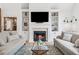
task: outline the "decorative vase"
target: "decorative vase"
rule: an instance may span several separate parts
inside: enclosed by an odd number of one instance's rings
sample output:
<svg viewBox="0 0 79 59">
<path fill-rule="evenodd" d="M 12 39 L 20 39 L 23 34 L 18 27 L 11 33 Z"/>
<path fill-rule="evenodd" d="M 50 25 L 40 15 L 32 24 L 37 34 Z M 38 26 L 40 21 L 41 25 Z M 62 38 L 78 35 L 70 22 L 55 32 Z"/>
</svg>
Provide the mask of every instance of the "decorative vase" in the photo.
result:
<svg viewBox="0 0 79 59">
<path fill-rule="evenodd" d="M 37 42 L 37 46 L 38 44 L 39 46 L 44 44 L 43 43 L 41 40 L 38 40 Z"/>
</svg>

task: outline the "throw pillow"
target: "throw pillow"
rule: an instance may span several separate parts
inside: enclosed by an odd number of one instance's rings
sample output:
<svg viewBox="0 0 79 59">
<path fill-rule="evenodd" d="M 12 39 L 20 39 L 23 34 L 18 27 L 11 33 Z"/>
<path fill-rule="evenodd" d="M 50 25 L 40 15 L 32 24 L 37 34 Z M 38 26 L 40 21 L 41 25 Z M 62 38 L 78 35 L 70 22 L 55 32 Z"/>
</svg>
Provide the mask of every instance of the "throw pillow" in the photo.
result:
<svg viewBox="0 0 79 59">
<path fill-rule="evenodd" d="M 64 33 L 63 40 L 69 41 L 70 43 L 72 36 L 72 34 L 66 33 Z"/>
<path fill-rule="evenodd" d="M 78 38 L 79 40 L 79 34 L 73 34 L 71 40 L 71 42 L 75 44 L 75 42 Z"/>
<path fill-rule="evenodd" d="M 8 40 L 9 42 L 20 38 L 19 37 L 18 35 L 10 35 L 12 36 L 8 36 Z"/>
<path fill-rule="evenodd" d="M 64 33 L 63 31 L 61 34 L 62 39 L 63 39 Z"/>
<path fill-rule="evenodd" d="M 78 48 L 79 48 L 79 40 L 78 38 L 75 42 L 75 47 Z"/>
<path fill-rule="evenodd" d="M 0 46 L 4 46 L 6 43 L 3 39 L 0 39 Z"/>
<path fill-rule="evenodd" d="M 60 36 L 58 36 L 55 38 L 62 39 L 62 37 Z"/>
<path fill-rule="evenodd" d="M 61 32 L 61 35 L 59 35 L 55 38 L 63 39 L 64 33 L 65 32 Z"/>
</svg>

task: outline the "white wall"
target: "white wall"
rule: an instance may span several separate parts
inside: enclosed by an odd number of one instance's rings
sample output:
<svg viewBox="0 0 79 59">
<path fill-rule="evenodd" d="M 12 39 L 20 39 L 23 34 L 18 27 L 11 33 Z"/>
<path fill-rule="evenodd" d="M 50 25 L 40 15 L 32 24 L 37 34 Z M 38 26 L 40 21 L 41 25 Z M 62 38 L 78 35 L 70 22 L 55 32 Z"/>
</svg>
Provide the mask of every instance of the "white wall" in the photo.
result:
<svg viewBox="0 0 79 59">
<path fill-rule="evenodd" d="M 70 19 L 68 20 L 70 20 L 74 19 L 73 20 L 73 22 L 71 23 L 63 23 L 66 25 L 63 25 L 64 30 L 63 28 L 63 30 L 69 32 L 67 31 L 75 33 L 79 33 L 79 26 L 78 28 L 79 24 L 79 4 L 78 3 L 74 3 L 72 6 L 71 11 L 68 12 L 72 12 L 70 14 L 70 18 L 68 14 L 68 16 Z M 77 22 L 74 21 L 76 17 L 77 21 L 78 20 Z M 74 15 L 75 18 L 73 19 L 73 17 Z M 65 13 L 64 12 L 64 14 L 65 14 Z M 66 16 L 65 15 L 65 17 L 66 17 Z M 63 17 L 63 19 L 64 19 L 64 18 Z M 61 23 L 61 25 L 62 25 L 62 24 Z"/>
<path fill-rule="evenodd" d="M 73 25 L 73 31 L 77 32 L 78 34 L 79 32 L 79 26 L 78 28 L 79 25 L 79 3 L 75 3 L 74 6 L 73 15 L 78 21 L 76 23 L 74 20 Z"/>
<path fill-rule="evenodd" d="M 73 12 L 73 16 L 78 17 L 79 17 L 79 3 L 75 3 L 74 7 L 73 10 L 74 8 Z"/>
<path fill-rule="evenodd" d="M 22 26 L 22 25 L 20 25 L 21 23 L 20 20 L 22 19 L 20 18 L 20 10 L 21 8 L 20 8 L 20 4 L 16 4 L 17 3 L 9 4 L 10 3 L 0 4 L 1 5 L 1 11 L 2 11 L 2 21 L 4 21 L 4 17 L 10 17 L 11 16 L 11 17 L 14 16 L 14 17 L 17 17 L 17 24 L 18 26 L 17 26 L 17 29 L 18 31 L 21 31 L 20 26 Z M 3 27 L 4 25 L 2 25 Z M 3 23 L 3 22 L 2 22 Z M 20 24 L 19 23 L 20 23 Z M 20 25 L 20 26 L 19 25 Z"/>
<path fill-rule="evenodd" d="M 67 3 L 63 4 L 65 3 L 61 4 L 62 5 L 59 13 L 59 30 L 61 31 L 65 30 L 63 31 L 69 31 L 71 29 L 70 26 L 72 24 L 68 24 L 63 22 L 66 16 L 67 17 L 70 19 L 72 15 L 73 9 L 72 9 L 74 4 L 70 3 Z M 63 7 L 62 8 L 62 6 L 63 6 Z"/>
<path fill-rule="evenodd" d="M 50 4 L 48 3 L 30 3 L 29 5 L 29 9 L 32 11 L 49 11 L 50 9 Z"/>
<path fill-rule="evenodd" d="M 14 16 L 12 17 L 17 17 L 17 31 L 15 31 L 19 34 L 25 35 L 23 34 L 27 35 L 25 36 L 26 38 L 24 39 L 28 39 L 28 34 L 27 33 L 29 32 L 23 32 L 22 29 L 22 22 L 21 9 L 21 4 L 19 3 L 0 3 L 0 6 L 2 15 L 2 33 L 3 31 L 6 32 L 3 30 L 4 28 L 4 17 L 8 17 L 12 16 L 10 17 Z M 10 31 L 5 31 L 8 32 Z M 8 34 L 3 34 L 6 35 Z"/>
</svg>

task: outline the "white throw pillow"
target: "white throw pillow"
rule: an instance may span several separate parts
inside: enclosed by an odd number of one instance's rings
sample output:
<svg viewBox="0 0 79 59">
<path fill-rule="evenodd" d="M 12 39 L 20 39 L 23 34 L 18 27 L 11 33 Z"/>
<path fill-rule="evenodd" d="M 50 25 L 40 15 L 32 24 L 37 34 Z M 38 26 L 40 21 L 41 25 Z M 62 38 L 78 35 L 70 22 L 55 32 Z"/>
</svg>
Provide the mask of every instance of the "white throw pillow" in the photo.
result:
<svg viewBox="0 0 79 59">
<path fill-rule="evenodd" d="M 78 38 L 75 42 L 75 47 L 79 48 L 79 40 Z"/>
<path fill-rule="evenodd" d="M 73 34 L 66 33 L 64 33 L 63 40 L 69 41 L 70 43 L 72 35 Z"/>
<path fill-rule="evenodd" d="M 8 40 L 9 42 L 20 38 L 19 37 L 18 35 L 10 35 L 12 36 L 8 36 Z"/>
<path fill-rule="evenodd" d="M 0 39 L 0 46 L 4 46 L 6 43 L 3 39 Z"/>
</svg>

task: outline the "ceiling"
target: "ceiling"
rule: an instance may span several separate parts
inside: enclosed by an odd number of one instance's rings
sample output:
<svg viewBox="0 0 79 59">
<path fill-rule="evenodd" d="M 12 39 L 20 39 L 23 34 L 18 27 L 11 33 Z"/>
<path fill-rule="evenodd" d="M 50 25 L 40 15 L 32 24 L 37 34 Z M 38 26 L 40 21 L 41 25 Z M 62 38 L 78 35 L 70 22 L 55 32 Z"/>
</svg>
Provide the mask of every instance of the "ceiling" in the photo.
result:
<svg viewBox="0 0 79 59">
<path fill-rule="evenodd" d="M 74 9 L 75 3 L 26 3 L 22 4 L 22 7 L 25 8 L 29 7 L 30 8 L 40 8 L 38 7 L 45 8 L 57 9 L 66 10 L 72 10 L 73 7 Z"/>
</svg>

